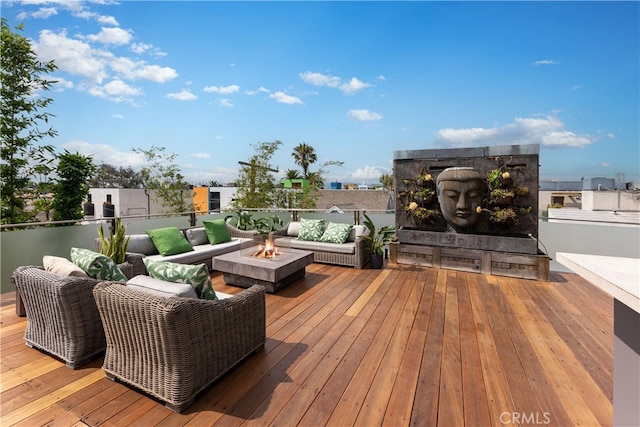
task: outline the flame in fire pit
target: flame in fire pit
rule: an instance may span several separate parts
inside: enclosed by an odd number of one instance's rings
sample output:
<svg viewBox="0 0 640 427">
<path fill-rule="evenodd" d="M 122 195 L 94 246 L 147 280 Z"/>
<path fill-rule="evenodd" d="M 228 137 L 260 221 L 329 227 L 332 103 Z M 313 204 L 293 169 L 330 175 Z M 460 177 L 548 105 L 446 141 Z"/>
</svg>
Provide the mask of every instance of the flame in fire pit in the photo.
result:
<svg viewBox="0 0 640 427">
<path fill-rule="evenodd" d="M 270 259 L 278 255 L 279 255 L 278 251 L 273 240 L 271 239 L 266 239 L 264 246 L 260 245 L 257 251 L 254 252 L 252 256 L 261 258 Z"/>
</svg>

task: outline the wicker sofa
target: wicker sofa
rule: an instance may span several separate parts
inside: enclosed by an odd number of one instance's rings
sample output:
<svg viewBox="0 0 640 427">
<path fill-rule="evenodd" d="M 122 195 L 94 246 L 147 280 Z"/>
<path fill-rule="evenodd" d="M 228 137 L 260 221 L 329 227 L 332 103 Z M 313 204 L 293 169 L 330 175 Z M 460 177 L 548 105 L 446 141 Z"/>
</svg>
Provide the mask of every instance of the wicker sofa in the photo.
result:
<svg viewBox="0 0 640 427">
<path fill-rule="evenodd" d="M 94 286 L 101 280 L 89 278 L 62 276 L 49 272 L 38 266 L 20 266 L 13 272 L 12 279 L 25 306 L 27 322 L 24 338 L 27 345 L 47 352 L 63 360 L 68 367 L 74 369 L 101 355 L 105 350 L 105 336 L 92 291 Z"/>
<path fill-rule="evenodd" d="M 126 235 L 130 238 L 127 250 L 127 262 L 133 265 L 134 275 L 143 274 L 148 274 L 143 261 L 144 257 L 158 261 L 164 261 L 185 264 L 194 264 L 205 263 L 211 271 L 213 257 L 248 247 L 256 244 L 253 238 L 258 232 L 254 230 L 247 231 L 238 229 L 227 223 L 232 240 L 228 242 L 213 245 L 209 243 L 204 227 L 194 227 L 181 230 L 193 248 L 193 251 L 172 255 L 164 256 L 159 253 L 150 237 L 145 233 Z M 100 251 L 101 245 L 101 239 L 95 238 L 95 251 Z"/>
<path fill-rule="evenodd" d="M 240 293 L 217 301 L 177 297 L 163 298 L 136 290 L 116 282 L 102 282 L 95 286 L 93 293 L 105 330 L 107 345 L 103 368 L 108 378 L 121 380 L 165 402 L 167 407 L 178 412 L 190 405 L 201 391 L 249 355 L 263 347 L 266 339 L 265 300 L 265 289 L 261 286 L 254 286 L 244 290 Z"/>
<path fill-rule="evenodd" d="M 341 244 L 302 240 L 298 240 L 298 233 L 300 229 L 300 222 L 296 221 L 291 221 L 282 228 L 272 233 L 271 236 L 277 247 L 285 247 L 312 251 L 314 254 L 314 262 L 323 263 L 334 264 L 354 267 L 359 269 L 364 267 L 369 261 L 369 254 L 367 241 L 361 237 L 368 235 L 368 229 L 362 225 L 354 225 L 346 241 Z"/>
</svg>

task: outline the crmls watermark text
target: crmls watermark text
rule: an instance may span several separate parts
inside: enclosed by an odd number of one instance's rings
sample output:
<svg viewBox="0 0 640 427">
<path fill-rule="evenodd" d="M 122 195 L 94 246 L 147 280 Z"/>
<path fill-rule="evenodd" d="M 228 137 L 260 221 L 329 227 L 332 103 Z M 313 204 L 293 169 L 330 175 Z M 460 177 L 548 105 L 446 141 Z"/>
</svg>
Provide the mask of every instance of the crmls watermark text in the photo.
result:
<svg viewBox="0 0 640 427">
<path fill-rule="evenodd" d="M 532 412 L 528 413 L 520 412 L 504 412 L 500 414 L 500 422 L 504 424 L 527 424 L 548 425 L 551 420 L 550 413 L 546 412 Z"/>
</svg>

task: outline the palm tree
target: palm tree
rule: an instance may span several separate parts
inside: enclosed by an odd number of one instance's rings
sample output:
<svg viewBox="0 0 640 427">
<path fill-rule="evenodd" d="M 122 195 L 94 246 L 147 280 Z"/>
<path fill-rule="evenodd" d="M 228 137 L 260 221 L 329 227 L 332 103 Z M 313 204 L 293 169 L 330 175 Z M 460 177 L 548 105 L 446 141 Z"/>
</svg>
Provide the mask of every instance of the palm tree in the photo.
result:
<svg viewBox="0 0 640 427">
<path fill-rule="evenodd" d="M 304 178 L 308 178 L 309 173 L 308 172 L 309 165 L 315 163 L 317 159 L 314 148 L 303 142 L 294 148 L 292 155 L 294 157 L 295 163 L 302 167 L 303 173 Z"/>
<path fill-rule="evenodd" d="M 300 179 L 301 177 L 299 171 L 294 169 L 287 169 L 285 175 L 287 180 L 288 179 Z"/>
</svg>

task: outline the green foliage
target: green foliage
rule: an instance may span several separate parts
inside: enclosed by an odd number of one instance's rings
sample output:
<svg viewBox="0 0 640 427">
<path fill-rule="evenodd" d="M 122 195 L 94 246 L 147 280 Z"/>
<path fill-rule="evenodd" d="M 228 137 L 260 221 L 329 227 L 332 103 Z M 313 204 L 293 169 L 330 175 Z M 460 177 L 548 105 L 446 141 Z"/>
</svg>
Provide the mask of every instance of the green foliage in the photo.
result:
<svg viewBox="0 0 640 427">
<path fill-rule="evenodd" d="M 393 188 L 393 175 L 388 174 L 384 174 L 380 177 L 379 181 L 383 187 L 384 188 L 389 190 Z"/>
<path fill-rule="evenodd" d="M 165 154 L 166 147 L 161 147 L 152 146 L 147 150 L 139 148 L 134 148 L 133 151 L 144 156 L 148 166 L 142 168 L 140 174 L 142 178 L 143 188 L 154 191 L 156 196 L 155 201 L 161 204 L 165 213 L 176 213 L 194 211 L 192 193 L 189 185 L 181 174 L 176 164 L 177 154 Z"/>
<path fill-rule="evenodd" d="M 11 31 L 4 17 L 1 21 L 0 81 L 1 123 L 0 202 L 0 217 L 3 224 L 21 223 L 31 221 L 35 214 L 26 211 L 25 195 L 28 196 L 31 176 L 35 166 L 48 164 L 52 161 L 53 147 L 49 145 L 37 146 L 36 142 L 46 137 L 54 137 L 57 133 L 51 128 L 40 130 L 39 125 L 47 122 L 52 115 L 43 111 L 53 100 L 38 96 L 39 92 L 49 90 L 54 81 L 45 79 L 41 75 L 55 71 L 56 67 L 53 61 L 44 63 L 38 60 L 28 40 L 24 37 Z M 16 29 L 23 30 L 22 24 Z"/>
<path fill-rule="evenodd" d="M 125 263 L 126 257 L 126 251 L 130 240 L 130 236 L 126 236 L 126 226 L 122 225 L 121 218 L 114 219 L 115 229 L 110 231 L 110 234 L 108 240 L 105 236 L 102 223 L 99 228 L 98 232 L 101 243 L 100 253 L 101 253 L 107 256 L 117 264 Z"/>
<path fill-rule="evenodd" d="M 292 155 L 294 158 L 295 163 L 302 167 L 303 173 L 303 177 L 309 179 L 309 165 L 315 163 L 317 160 L 317 156 L 313 147 L 303 142 L 298 145 L 294 147 Z"/>
<path fill-rule="evenodd" d="M 255 153 L 241 168 L 236 183 L 238 187 L 236 198 L 232 204 L 236 209 L 249 208 L 269 208 L 274 206 L 275 198 L 275 191 L 277 187 L 275 178 L 270 172 L 270 167 L 269 162 L 282 143 L 278 140 L 271 142 L 264 142 L 253 145 Z"/>
<path fill-rule="evenodd" d="M 236 211 L 234 215 L 227 215 L 224 222 L 228 223 L 241 230 L 256 230 L 261 233 L 268 233 L 277 230 L 283 226 L 283 222 L 278 216 L 274 214 L 267 217 L 254 218 L 252 214 L 247 211 Z"/>
<path fill-rule="evenodd" d="M 143 188 L 143 182 L 142 175 L 138 172 L 134 171 L 131 167 L 125 168 L 121 166 L 118 168 L 109 164 L 101 163 L 97 168 L 95 173 L 90 181 L 90 186 L 93 188 Z"/>
<path fill-rule="evenodd" d="M 374 223 L 366 213 L 363 213 L 365 220 L 362 224 L 369 230 L 369 234 L 363 238 L 369 242 L 370 242 L 370 249 L 372 254 L 383 254 L 384 246 L 389 244 L 394 240 L 396 232 L 395 227 L 391 226 L 376 227 Z"/>
<path fill-rule="evenodd" d="M 54 211 L 53 220 L 76 220 L 83 219 L 84 215 L 83 208 L 83 202 L 89 193 L 88 181 L 95 171 L 95 167 L 91 157 L 78 154 L 73 154 L 65 150 L 64 153 L 58 156 L 57 177 L 54 187 L 54 198 L 52 207 Z"/>
<path fill-rule="evenodd" d="M 300 175 L 300 172 L 294 169 L 288 169 L 285 173 L 286 180 L 287 179 L 301 179 L 302 177 L 302 175 Z"/>
</svg>

